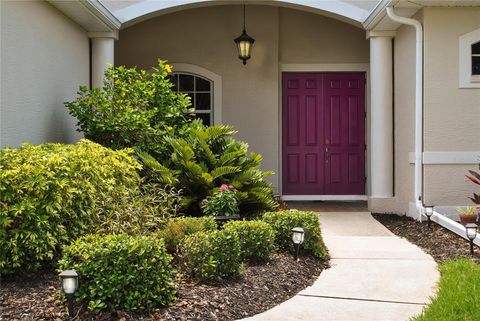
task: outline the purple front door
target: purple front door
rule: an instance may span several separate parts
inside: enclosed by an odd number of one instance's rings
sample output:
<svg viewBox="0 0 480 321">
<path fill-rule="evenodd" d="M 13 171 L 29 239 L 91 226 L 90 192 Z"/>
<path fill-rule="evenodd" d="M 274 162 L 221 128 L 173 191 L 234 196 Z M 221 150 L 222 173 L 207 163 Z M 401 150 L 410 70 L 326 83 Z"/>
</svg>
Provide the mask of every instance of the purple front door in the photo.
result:
<svg viewBox="0 0 480 321">
<path fill-rule="evenodd" d="M 282 114 L 283 132 L 282 139 L 283 153 L 283 194 L 288 195 L 365 195 L 365 73 L 283 73 L 283 110 Z"/>
</svg>

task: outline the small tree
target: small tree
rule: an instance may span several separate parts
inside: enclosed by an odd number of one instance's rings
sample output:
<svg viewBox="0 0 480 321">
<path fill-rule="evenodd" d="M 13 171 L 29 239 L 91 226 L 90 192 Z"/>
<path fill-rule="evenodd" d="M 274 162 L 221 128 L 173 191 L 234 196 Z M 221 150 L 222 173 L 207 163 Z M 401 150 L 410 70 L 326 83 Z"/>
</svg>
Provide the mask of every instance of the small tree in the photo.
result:
<svg viewBox="0 0 480 321">
<path fill-rule="evenodd" d="M 165 150 L 165 145 L 163 138 L 166 134 L 177 135 L 185 131 L 185 124 L 189 123 L 193 118 L 190 100 L 188 96 L 176 93 L 171 90 L 172 85 L 168 78 L 171 68 L 165 61 L 159 60 L 157 66 L 150 72 L 134 68 L 112 67 L 106 70 L 102 88 L 89 89 L 85 86 L 81 86 L 76 101 L 65 103 L 71 115 L 77 118 L 79 130 L 89 139 L 110 148 L 117 149 L 128 147 L 136 147 L 149 152 L 157 156 L 162 156 Z"/>
</svg>

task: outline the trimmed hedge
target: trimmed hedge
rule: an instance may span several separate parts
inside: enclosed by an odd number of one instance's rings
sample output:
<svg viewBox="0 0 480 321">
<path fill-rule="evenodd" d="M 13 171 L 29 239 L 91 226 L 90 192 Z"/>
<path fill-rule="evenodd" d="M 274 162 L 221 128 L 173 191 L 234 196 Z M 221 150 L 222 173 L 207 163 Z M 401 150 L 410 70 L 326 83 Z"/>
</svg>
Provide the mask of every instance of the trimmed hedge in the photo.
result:
<svg viewBox="0 0 480 321">
<path fill-rule="evenodd" d="M 327 256 L 327 250 L 323 242 L 320 229 L 320 225 L 317 212 L 290 210 L 285 211 L 269 212 L 264 214 L 263 219 L 265 222 L 272 226 L 276 233 L 276 243 L 279 248 L 293 252 L 294 250 L 292 242 L 292 228 L 297 227 L 303 227 L 306 231 L 305 239 L 303 244 L 303 248 L 317 257 L 321 258 Z"/>
<path fill-rule="evenodd" d="M 275 233 L 272 227 L 267 223 L 260 221 L 232 221 L 224 225 L 224 229 L 235 233 L 239 236 L 241 247 L 241 255 L 243 260 L 257 262 L 267 261 L 275 248 Z"/>
<path fill-rule="evenodd" d="M 97 235 L 89 235 L 79 239 L 64 249 L 64 255 L 59 264 L 59 270 L 74 269 L 80 274 L 79 283 L 78 298 L 88 302 L 88 308 L 94 311 L 123 309 L 127 311 L 143 311 L 162 306 L 167 306 L 175 300 L 174 271 L 170 264 L 172 258 L 166 251 L 162 241 L 152 237 L 142 236 L 130 236 L 122 234 L 101 236 Z"/>
<path fill-rule="evenodd" d="M 0 269 L 2 274 L 9 274 L 21 270 L 33 270 L 46 262 L 51 261 L 62 245 L 84 234 L 99 223 L 99 217 L 96 206 L 114 195 L 122 195 L 138 188 L 140 181 L 137 171 L 140 166 L 136 160 L 130 156 L 132 151 L 128 150 L 113 151 L 87 140 L 81 140 L 77 145 L 70 145 L 49 143 L 36 146 L 28 143 L 19 148 L 6 148 L 0 151 L 0 249 Z"/>
<path fill-rule="evenodd" d="M 190 276 L 197 279 L 207 280 L 219 277 L 226 277 L 238 275 L 242 266 L 240 241 L 238 235 L 234 232 L 226 230 L 216 230 L 218 231 L 200 232 L 190 235 L 181 242 L 179 256 L 182 269 Z"/>
<path fill-rule="evenodd" d="M 168 252 L 172 254 L 176 253 L 178 246 L 181 242 L 184 239 L 188 236 L 198 232 L 204 232 L 216 230 L 217 226 L 214 217 L 176 217 L 178 218 L 173 218 L 168 221 L 162 230 L 157 233 L 156 236 L 163 239 L 165 243 Z"/>
</svg>

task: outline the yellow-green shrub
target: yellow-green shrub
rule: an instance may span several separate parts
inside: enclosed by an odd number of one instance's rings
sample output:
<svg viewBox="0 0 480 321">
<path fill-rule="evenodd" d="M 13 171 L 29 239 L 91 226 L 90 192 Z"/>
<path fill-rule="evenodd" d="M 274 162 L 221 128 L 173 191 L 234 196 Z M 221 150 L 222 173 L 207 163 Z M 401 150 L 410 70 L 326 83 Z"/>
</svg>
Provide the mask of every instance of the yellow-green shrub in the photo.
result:
<svg viewBox="0 0 480 321">
<path fill-rule="evenodd" d="M 136 160 L 130 156 L 131 150 L 113 151 L 85 139 L 74 145 L 48 143 L 36 146 L 27 143 L 19 148 L 6 148 L 0 151 L 0 269 L 2 274 L 12 273 L 19 269 L 31 270 L 52 259 L 61 246 L 83 234 L 98 223 L 97 206 L 112 195 L 119 195 L 138 188 L 140 179 L 136 171 L 140 166 Z"/>
<path fill-rule="evenodd" d="M 169 253 L 175 253 L 180 242 L 186 237 L 192 234 L 199 232 L 205 232 L 209 231 L 216 230 L 217 226 L 214 217 L 179 217 L 177 218 L 173 218 L 168 221 L 162 230 L 158 232 L 156 236 L 160 238 L 164 239 L 165 244 L 167 249 Z"/>
<path fill-rule="evenodd" d="M 272 227 L 267 223 L 260 221 L 232 221 L 224 225 L 224 229 L 238 234 L 241 246 L 241 255 L 243 260 L 258 262 L 269 260 L 271 254 L 275 248 L 275 233 Z"/>
<path fill-rule="evenodd" d="M 265 222 L 272 226 L 276 233 L 276 243 L 279 248 L 286 250 L 293 251 L 292 236 L 292 228 L 297 227 L 303 227 L 306 231 L 305 239 L 302 247 L 307 251 L 318 257 L 324 257 L 327 255 L 327 251 L 322 239 L 319 220 L 318 219 L 318 212 L 291 210 L 285 211 L 269 212 L 264 214 L 263 219 Z"/>
<path fill-rule="evenodd" d="M 79 289 L 77 294 L 80 299 L 87 302 L 89 309 L 96 311 L 107 309 L 112 310 L 123 309 L 129 311 L 142 311 L 171 304 L 175 298 L 175 289 L 173 279 L 174 271 L 170 264 L 172 258 L 166 251 L 162 241 L 152 237 L 142 236 L 130 236 L 122 234 L 101 236 L 97 235 L 89 235 L 81 238 L 65 248 L 63 257 L 59 263 L 59 270 L 74 269 L 79 273 Z"/>
</svg>

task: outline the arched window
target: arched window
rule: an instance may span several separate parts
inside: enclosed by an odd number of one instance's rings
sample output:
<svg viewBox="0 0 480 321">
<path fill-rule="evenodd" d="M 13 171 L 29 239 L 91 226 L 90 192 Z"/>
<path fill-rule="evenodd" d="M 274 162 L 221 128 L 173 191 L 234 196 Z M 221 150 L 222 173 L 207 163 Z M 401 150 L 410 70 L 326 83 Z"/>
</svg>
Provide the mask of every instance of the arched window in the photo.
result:
<svg viewBox="0 0 480 321">
<path fill-rule="evenodd" d="M 459 37 L 459 88 L 480 88 L 480 28 L 476 29 Z"/>
<path fill-rule="evenodd" d="M 172 89 L 177 92 L 187 94 L 191 100 L 192 106 L 195 110 L 196 117 L 201 119 L 205 125 L 209 126 L 214 124 L 213 103 L 213 82 L 206 78 L 192 73 L 180 72 L 174 72 L 169 77 L 174 86 Z"/>
</svg>

